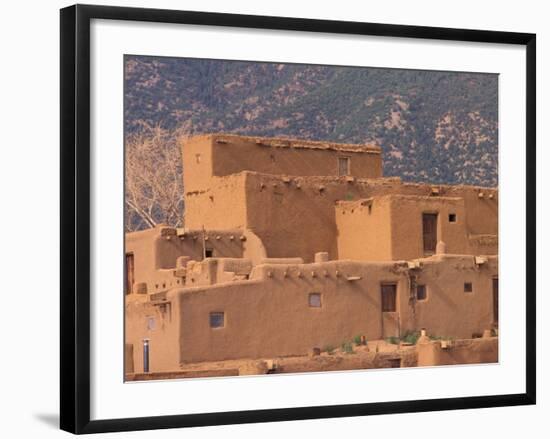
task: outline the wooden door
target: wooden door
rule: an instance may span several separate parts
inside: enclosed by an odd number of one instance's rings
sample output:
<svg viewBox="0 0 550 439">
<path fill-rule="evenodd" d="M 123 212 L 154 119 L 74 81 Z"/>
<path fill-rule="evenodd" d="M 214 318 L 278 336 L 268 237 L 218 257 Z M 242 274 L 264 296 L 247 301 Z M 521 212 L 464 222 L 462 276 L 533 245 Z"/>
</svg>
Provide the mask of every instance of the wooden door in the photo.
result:
<svg viewBox="0 0 550 439">
<path fill-rule="evenodd" d="M 125 294 L 131 294 L 134 282 L 134 257 L 133 253 L 126 254 L 125 263 L 126 278 L 125 281 Z"/>
<path fill-rule="evenodd" d="M 338 158 L 338 175 L 341 176 L 345 176 L 350 174 L 350 161 L 349 157 L 342 157 Z"/>
<path fill-rule="evenodd" d="M 425 254 L 434 254 L 436 250 L 437 240 L 437 214 L 428 213 L 424 213 L 422 219 L 423 217 L 423 249 Z"/>
<path fill-rule="evenodd" d="M 493 322 L 498 325 L 498 317 L 499 319 L 498 312 L 498 306 L 499 308 L 498 299 L 498 278 L 493 278 Z"/>
<path fill-rule="evenodd" d="M 383 338 L 392 337 L 399 337 L 399 315 L 397 311 L 397 284 L 381 284 L 381 300 L 382 322 L 382 334 Z"/>
</svg>

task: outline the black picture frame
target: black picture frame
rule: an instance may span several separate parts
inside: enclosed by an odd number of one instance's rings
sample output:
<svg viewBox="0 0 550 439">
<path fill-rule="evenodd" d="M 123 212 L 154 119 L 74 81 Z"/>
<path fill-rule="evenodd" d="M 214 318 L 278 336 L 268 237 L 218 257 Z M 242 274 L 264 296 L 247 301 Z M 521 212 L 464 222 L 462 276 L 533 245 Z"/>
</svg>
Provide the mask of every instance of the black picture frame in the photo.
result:
<svg viewBox="0 0 550 439">
<path fill-rule="evenodd" d="M 244 15 L 119 7 L 75 5 L 61 10 L 60 30 L 61 140 L 61 219 L 60 228 L 61 270 L 60 313 L 61 317 L 60 424 L 62 429 L 76 434 L 152 429 L 313 419 L 318 418 L 359 416 L 394 413 L 417 412 L 535 404 L 536 398 L 536 267 L 536 184 L 535 164 L 536 124 L 536 34 L 351 22 Z M 187 414 L 120 419 L 90 420 L 90 413 L 90 122 L 90 23 L 91 19 L 120 20 L 298 31 L 471 42 L 520 45 L 526 47 L 526 193 L 526 359 L 526 393 L 501 395 L 292 408 L 216 413 Z"/>
</svg>

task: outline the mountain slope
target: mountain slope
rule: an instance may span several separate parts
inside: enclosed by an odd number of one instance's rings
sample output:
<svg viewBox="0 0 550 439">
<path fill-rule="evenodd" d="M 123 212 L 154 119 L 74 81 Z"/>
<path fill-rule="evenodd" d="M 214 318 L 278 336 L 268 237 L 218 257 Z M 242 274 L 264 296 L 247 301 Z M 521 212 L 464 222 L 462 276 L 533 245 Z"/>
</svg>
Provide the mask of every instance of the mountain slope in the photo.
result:
<svg viewBox="0 0 550 439">
<path fill-rule="evenodd" d="M 498 184 L 497 166 L 498 116 L 498 79 L 497 75 L 367 68 L 344 67 L 128 56 L 125 61 L 125 118 L 127 132 L 138 130 L 142 124 L 160 124 L 167 129 L 190 123 L 194 133 L 223 132 L 247 135 L 280 136 L 359 143 L 376 142 L 384 150 L 384 175 L 399 176 L 408 181 L 426 181 L 454 184 L 460 183 L 493 186 Z"/>
</svg>

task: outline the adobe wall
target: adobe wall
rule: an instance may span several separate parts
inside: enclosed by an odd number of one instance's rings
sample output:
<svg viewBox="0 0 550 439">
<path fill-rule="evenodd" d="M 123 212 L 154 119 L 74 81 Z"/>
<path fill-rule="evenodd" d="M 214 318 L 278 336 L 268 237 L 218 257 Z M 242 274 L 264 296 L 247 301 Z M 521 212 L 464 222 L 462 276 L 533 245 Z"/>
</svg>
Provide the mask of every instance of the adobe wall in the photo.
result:
<svg viewBox="0 0 550 439">
<path fill-rule="evenodd" d="M 299 256 L 310 262 L 315 252 L 328 251 L 331 259 L 343 258 L 338 254 L 336 216 L 333 205 L 338 201 L 349 201 L 391 194 L 397 195 L 452 199 L 461 197 L 464 211 L 458 218 L 458 228 L 465 225 L 466 237 L 460 245 L 448 244 L 464 253 L 493 254 L 497 252 L 498 218 L 498 193 L 496 189 L 470 186 L 456 186 L 404 183 L 397 178 L 384 179 L 380 178 L 367 179 L 363 177 L 381 177 L 381 157 L 379 147 L 338 144 L 281 139 L 270 139 L 225 135 L 207 135 L 192 138 L 183 145 L 185 199 L 186 206 L 185 223 L 187 228 L 228 229 L 248 229 L 258 237 L 269 257 L 288 257 Z M 413 244 L 401 239 L 393 241 L 392 258 L 418 257 L 423 255 L 412 249 L 418 246 L 418 233 Z M 351 177 L 337 177 L 337 158 L 343 154 L 351 159 Z M 395 222 L 402 217 L 405 209 L 396 208 Z M 447 227 L 450 241 L 458 243 L 458 238 L 453 238 L 452 228 Z M 384 259 L 388 258 L 386 250 L 379 250 Z"/>
<path fill-rule="evenodd" d="M 268 264 L 254 267 L 249 280 L 181 290 L 174 294 L 180 304 L 181 334 L 180 345 L 182 362 L 214 361 L 225 359 L 256 358 L 308 354 L 313 347 L 339 346 L 357 335 L 365 335 L 369 340 L 380 339 L 426 328 L 431 335 L 467 338 L 492 327 L 492 278 L 497 274 L 496 259 L 492 259 L 485 265 L 476 267 L 471 257 L 435 256 L 422 260 L 422 269 L 409 271 L 406 263 L 364 263 L 344 261 L 300 265 Z M 392 313 L 381 313 L 381 285 L 385 283 L 397 283 L 397 311 Z M 428 296 L 427 301 L 411 301 L 411 276 L 414 271 L 417 282 L 427 284 Z M 209 328 L 209 312 L 225 312 L 225 328 Z M 313 292 L 321 293 L 322 308 L 311 308 L 308 303 L 308 295 Z M 473 293 L 464 293 L 464 282 L 473 282 Z"/>
<path fill-rule="evenodd" d="M 403 184 L 396 178 L 346 180 L 342 178 L 328 177 L 300 177 L 285 179 L 274 176 L 248 172 L 246 183 L 247 227 L 261 239 L 269 257 L 302 257 L 307 262 L 312 262 L 314 252 L 328 251 L 330 259 L 357 258 L 345 252 L 339 254 L 338 241 L 341 236 L 337 224 L 338 220 L 335 206 L 340 200 L 349 201 L 398 194 L 425 197 L 430 200 L 459 198 L 463 198 L 462 202 L 455 201 L 459 225 L 466 229 L 468 234 L 497 233 L 497 220 L 498 204 L 494 195 L 492 199 L 477 197 L 481 188 L 464 186 L 454 187 L 437 187 L 442 195 L 432 196 L 432 186 L 423 184 Z M 370 221 L 379 233 L 360 227 L 360 223 L 351 221 L 348 229 L 341 229 L 352 235 L 342 239 L 351 242 L 355 239 L 365 239 L 370 236 L 381 246 L 376 250 L 372 244 L 364 248 L 361 256 L 371 260 L 404 259 L 409 256 L 396 254 L 397 249 L 392 248 L 390 257 L 382 236 L 390 230 L 378 213 Z M 490 243 L 481 249 L 479 253 L 496 254 L 496 237 L 483 238 Z M 408 211 L 396 205 L 394 210 L 399 218 L 407 217 Z M 456 238 L 453 242 L 456 248 L 461 246 L 465 253 L 470 253 Z M 422 257 L 423 253 L 414 252 L 414 258 Z M 408 245 L 409 237 L 405 235 L 404 246 Z M 420 236 L 421 227 L 415 236 Z"/>
<path fill-rule="evenodd" d="M 149 371 L 170 371 L 179 369 L 179 353 L 177 348 L 180 335 L 180 325 L 178 301 L 170 300 L 163 304 L 154 304 L 148 300 L 147 296 L 133 295 L 126 297 L 125 314 L 125 344 L 131 346 L 133 368 L 132 373 L 138 373 L 143 372 L 143 339 L 149 339 Z"/>
<path fill-rule="evenodd" d="M 252 260 L 241 258 L 208 258 L 200 262 L 190 261 L 187 265 L 185 285 L 190 287 L 197 286 L 211 285 L 248 279 L 253 267 Z"/>
<path fill-rule="evenodd" d="M 181 147 L 183 167 L 183 178 L 184 190 L 186 193 L 206 190 L 210 187 L 210 182 L 213 175 L 212 152 L 212 148 L 213 140 L 211 136 L 197 136 L 185 140 Z"/>
<path fill-rule="evenodd" d="M 418 360 L 417 366 L 455 365 L 458 364 L 471 364 L 494 363 L 498 362 L 498 338 L 494 337 L 490 338 L 481 338 L 451 341 L 445 349 L 439 340 L 426 343 L 421 343 L 417 344 Z"/>
<path fill-rule="evenodd" d="M 338 157 L 350 158 L 349 175 L 361 178 L 377 178 L 382 176 L 382 163 L 381 150 L 378 146 L 346 144 L 290 139 L 252 137 L 218 134 L 211 134 L 192 137 L 181 142 L 184 173 L 184 186 L 186 193 L 208 189 L 212 177 L 219 177 L 249 171 L 278 175 L 313 176 L 338 176 Z"/>
<path fill-rule="evenodd" d="M 416 329 L 425 328 L 430 335 L 459 338 L 470 338 L 475 334 L 482 334 L 484 330 L 492 328 L 494 323 L 493 308 L 493 278 L 498 278 L 498 257 L 494 256 L 487 258 L 487 262 L 481 265 L 476 265 L 474 256 L 437 255 L 429 258 L 422 259 L 422 268 L 411 272 L 415 277 L 413 282 L 426 285 L 427 299 L 422 301 L 414 300 L 410 303 L 409 310 L 402 312 L 403 329 Z M 465 292 L 464 286 L 467 282 L 472 283 L 473 292 Z"/>
<path fill-rule="evenodd" d="M 288 139 L 246 137 L 225 135 L 212 136 L 212 163 L 214 176 L 223 176 L 248 171 L 277 175 L 302 176 L 338 176 L 338 157 L 345 157 L 350 159 L 349 175 L 361 178 L 377 178 L 382 176 L 382 167 L 381 148 L 371 145 L 355 145 Z"/>
<path fill-rule="evenodd" d="M 184 223 L 186 228 L 193 229 L 202 229 L 203 227 L 207 229 L 245 229 L 247 224 L 246 180 L 247 178 L 247 173 L 242 173 L 224 177 L 215 177 L 209 180 L 209 187 L 203 190 L 191 192 L 185 187 L 185 212 Z M 259 205 L 257 209 L 262 209 Z"/>
<path fill-rule="evenodd" d="M 450 254 L 470 254 L 471 250 L 469 244 L 464 203 L 464 199 L 460 197 L 439 197 L 391 195 L 389 201 L 391 206 L 389 222 L 391 222 L 392 233 L 391 240 L 393 259 L 412 259 L 425 257 L 423 242 L 423 213 L 429 213 L 437 214 L 437 241 L 443 241 L 446 246 L 446 252 Z M 455 214 L 455 222 L 449 222 L 449 214 Z"/>
<path fill-rule="evenodd" d="M 469 214 L 466 210 L 464 197 L 400 195 L 394 194 L 351 202 L 344 201 L 338 202 L 336 208 L 336 220 L 338 231 L 338 257 L 356 260 L 409 260 L 427 256 L 424 252 L 422 219 L 424 213 L 437 213 L 437 240 L 446 243 L 446 254 L 498 254 L 498 241 L 496 235 L 484 236 L 476 235 L 470 236 L 467 221 Z M 491 215 L 476 220 L 477 230 L 493 230 L 495 218 Z M 454 221 L 449 218 L 452 213 Z"/>
<path fill-rule="evenodd" d="M 401 276 L 395 273 L 393 264 L 368 265 L 349 262 L 330 262 L 321 264 L 295 265 L 264 265 L 255 267 L 250 280 L 230 283 L 208 287 L 179 290 L 178 298 L 181 311 L 181 334 L 180 345 L 182 362 L 212 361 L 225 359 L 256 358 L 307 354 L 312 347 L 337 346 L 359 334 L 366 334 L 371 338 L 382 338 L 380 305 L 379 279 L 398 282 Z M 209 328 L 209 313 L 219 311 L 225 312 L 225 328 Z M 322 293 L 322 308 L 309 308 L 308 299 L 311 292 Z M 361 280 L 346 280 L 357 275 Z"/>
<path fill-rule="evenodd" d="M 244 243 L 240 238 L 244 235 L 238 230 L 207 230 L 203 238 L 203 230 L 187 230 L 171 228 L 161 225 L 154 228 L 142 231 L 125 234 L 125 254 L 130 253 L 134 255 L 134 285 L 142 283 L 147 284 L 147 293 L 154 293 L 184 285 L 182 278 L 174 273 L 177 259 L 182 256 L 188 256 L 190 260 L 199 261 L 203 259 L 203 246 L 213 250 L 213 257 L 226 257 L 241 258 L 245 254 Z"/>
<path fill-rule="evenodd" d="M 335 213 L 337 233 L 338 257 L 343 259 L 360 260 L 387 261 L 392 260 L 393 252 L 392 246 L 391 207 L 390 199 L 386 197 L 376 197 L 353 202 L 337 202 Z"/>
</svg>

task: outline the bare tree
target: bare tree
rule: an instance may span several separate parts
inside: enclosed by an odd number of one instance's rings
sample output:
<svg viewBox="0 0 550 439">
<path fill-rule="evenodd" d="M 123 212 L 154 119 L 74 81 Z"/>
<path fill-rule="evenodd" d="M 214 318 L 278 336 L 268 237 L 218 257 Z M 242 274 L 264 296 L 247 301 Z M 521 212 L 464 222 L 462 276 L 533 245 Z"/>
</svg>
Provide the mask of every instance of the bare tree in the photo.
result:
<svg viewBox="0 0 550 439">
<path fill-rule="evenodd" d="M 173 227 L 182 226 L 184 212 L 184 201 L 181 150 L 179 142 L 188 137 L 190 131 L 187 126 L 174 130 L 166 130 L 159 125 L 155 126 L 143 125 L 142 129 L 127 136 L 125 142 L 125 231 L 134 231 L 154 227 L 158 224 L 166 224 Z"/>
</svg>

